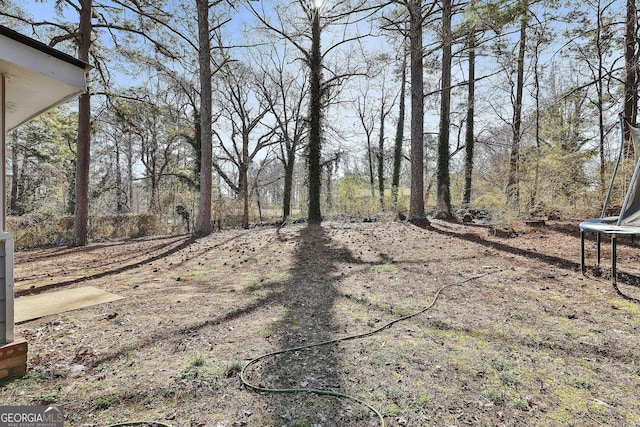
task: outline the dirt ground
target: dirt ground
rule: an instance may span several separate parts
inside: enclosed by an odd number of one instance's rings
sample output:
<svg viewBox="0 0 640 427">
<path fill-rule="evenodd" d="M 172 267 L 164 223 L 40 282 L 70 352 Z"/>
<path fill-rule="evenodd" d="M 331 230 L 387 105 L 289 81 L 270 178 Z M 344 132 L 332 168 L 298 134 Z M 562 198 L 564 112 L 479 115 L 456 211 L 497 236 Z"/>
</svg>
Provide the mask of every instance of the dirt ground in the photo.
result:
<svg viewBox="0 0 640 427">
<path fill-rule="evenodd" d="M 640 426 L 640 304 L 616 292 L 608 279 L 609 245 L 603 242 L 603 270 L 589 268 L 586 277 L 580 273 L 580 245 L 577 222 L 548 221 L 541 227 L 518 226 L 513 232 L 495 235 L 485 226 L 434 221 L 424 229 L 407 223 L 328 223 L 310 228 L 304 225 L 221 232 L 202 239 L 180 236 L 97 243 L 81 248 L 51 248 L 16 252 L 15 281 L 18 295 L 91 285 L 125 297 L 121 300 L 18 324 L 15 331 L 29 342 L 28 374 L 1 386 L 0 405 L 63 404 L 69 426 L 104 426 L 143 420 L 171 426 L 382 426 L 372 407 L 380 413 L 386 426 Z M 282 393 L 256 391 L 241 383 L 240 370 L 252 359 L 274 351 L 369 332 L 403 317 L 407 318 L 366 337 L 266 357 L 247 368 L 245 378 L 256 387 L 325 390 L 348 395 L 353 399 L 302 392 Z M 622 238 L 618 245 L 619 291 L 628 297 L 639 298 L 640 246 Z M 595 265 L 595 239 L 587 236 L 587 264 Z"/>
</svg>

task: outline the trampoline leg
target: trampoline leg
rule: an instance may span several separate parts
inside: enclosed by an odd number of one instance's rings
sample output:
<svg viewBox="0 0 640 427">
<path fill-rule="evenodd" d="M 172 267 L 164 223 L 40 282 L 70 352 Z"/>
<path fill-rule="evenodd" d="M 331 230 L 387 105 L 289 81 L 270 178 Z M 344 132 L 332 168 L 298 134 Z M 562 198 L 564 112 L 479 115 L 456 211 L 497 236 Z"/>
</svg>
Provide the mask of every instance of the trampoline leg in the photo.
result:
<svg viewBox="0 0 640 427">
<path fill-rule="evenodd" d="M 611 276 L 612 284 L 616 286 L 617 280 L 616 273 L 617 275 L 616 266 L 616 261 L 617 257 L 616 250 L 616 235 L 612 233 L 611 240 Z"/>
<path fill-rule="evenodd" d="M 601 256 L 601 238 L 600 233 L 598 233 L 596 234 L 597 242 L 597 262 L 596 266 L 598 267 L 600 266 Z"/>
<path fill-rule="evenodd" d="M 581 271 L 583 275 L 585 272 L 585 253 L 584 234 L 584 230 L 580 230 L 581 248 Z"/>
</svg>

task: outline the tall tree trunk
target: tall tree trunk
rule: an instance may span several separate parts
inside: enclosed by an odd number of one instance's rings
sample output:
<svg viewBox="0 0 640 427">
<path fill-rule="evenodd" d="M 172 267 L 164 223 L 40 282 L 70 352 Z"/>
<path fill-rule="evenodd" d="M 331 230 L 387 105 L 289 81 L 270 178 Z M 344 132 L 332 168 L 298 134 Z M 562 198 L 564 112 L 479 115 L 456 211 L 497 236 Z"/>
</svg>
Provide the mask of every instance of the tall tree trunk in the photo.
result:
<svg viewBox="0 0 640 427">
<path fill-rule="evenodd" d="M 291 213 L 291 204 L 293 188 L 293 180 L 295 160 L 295 150 L 287 150 L 287 160 L 284 166 L 285 175 L 284 176 L 284 183 L 283 206 L 283 224 L 290 217 Z"/>
<path fill-rule="evenodd" d="M 404 136 L 405 106 L 406 77 L 407 55 L 406 46 L 403 50 L 403 56 L 401 76 L 401 84 L 399 104 L 398 122 L 397 124 L 394 149 L 394 154 L 392 180 L 392 194 L 394 206 L 394 209 L 398 210 L 398 197 L 401 165 L 403 154 L 402 152 Z"/>
<path fill-rule="evenodd" d="M 379 137 L 377 154 L 376 156 L 377 160 L 377 164 L 378 186 L 380 206 L 383 211 L 385 209 L 384 198 L 384 123 L 385 119 L 384 102 L 382 102 L 380 114 L 380 132 Z"/>
<path fill-rule="evenodd" d="M 604 121 L 604 58 L 602 34 L 603 27 L 602 16 L 601 3 L 599 0 L 597 14 L 597 35 L 596 44 L 598 59 L 598 80 L 596 84 L 598 103 L 597 101 L 599 136 L 599 155 L 600 165 L 599 169 L 600 193 L 603 200 L 604 200 L 606 189 L 606 170 L 605 147 L 605 133 L 606 133 Z"/>
<path fill-rule="evenodd" d="M 28 180 L 28 175 L 26 171 L 29 160 L 29 155 L 23 152 L 22 155 L 22 160 L 17 163 L 20 165 L 20 169 L 18 172 L 18 182 L 17 205 L 17 215 L 19 216 L 24 215 L 27 211 L 29 207 L 29 202 L 27 192 L 28 187 L 30 186 Z"/>
<path fill-rule="evenodd" d="M 625 40 L 625 62 L 626 74 L 624 88 L 625 95 L 624 98 L 624 117 L 627 122 L 635 126 L 637 118 L 638 88 L 637 89 L 638 71 L 638 55 L 637 48 L 638 46 L 636 30 L 637 22 L 637 13 L 635 0 L 627 0 L 626 9 Z"/>
<path fill-rule="evenodd" d="M 424 198 L 424 99 L 423 89 L 424 85 L 423 76 L 423 36 L 422 25 L 423 21 L 421 0 L 413 0 L 409 3 L 410 25 L 409 35 L 410 41 L 411 79 L 411 180 L 411 189 L 409 215 L 409 220 L 418 221 L 425 219 Z"/>
<path fill-rule="evenodd" d="M 451 208 L 450 186 L 449 163 L 450 110 L 451 96 L 451 69 L 452 55 L 451 48 L 452 40 L 451 29 L 452 9 L 451 0 L 442 0 L 443 22 L 442 84 L 440 118 L 437 169 L 437 194 L 436 217 L 442 219 L 448 219 L 452 217 Z"/>
<path fill-rule="evenodd" d="M 248 230 L 249 226 L 249 188 L 248 177 L 249 155 L 249 144 L 248 135 L 244 134 L 243 136 L 242 159 L 241 169 L 242 177 L 243 208 L 243 228 Z"/>
<path fill-rule="evenodd" d="M 130 134 L 127 139 L 127 197 L 128 199 L 127 204 L 129 211 L 134 211 L 134 190 L 133 179 L 134 157 L 134 153 L 132 140 Z"/>
<path fill-rule="evenodd" d="M 158 193 L 158 182 L 156 178 L 152 177 L 150 178 L 151 184 L 150 194 L 149 201 L 149 211 L 152 212 L 159 212 Z"/>
<path fill-rule="evenodd" d="M 371 136 L 367 132 L 367 151 L 368 161 L 369 177 L 369 181 L 371 196 L 374 197 L 375 195 L 375 179 L 373 161 L 373 149 L 371 143 Z"/>
<path fill-rule="evenodd" d="M 116 213 L 120 214 L 125 212 L 125 205 L 123 201 L 123 197 L 124 191 L 122 183 L 122 172 L 120 168 L 120 146 L 119 139 L 116 135 L 115 146 L 115 179 L 116 181 L 115 185 L 116 197 Z"/>
<path fill-rule="evenodd" d="M 12 172 L 11 187 L 9 208 L 10 214 L 15 215 L 18 211 L 18 183 L 19 175 L 18 156 L 18 152 L 16 144 L 14 143 L 11 149 Z"/>
<path fill-rule="evenodd" d="M 195 130 L 194 135 L 193 145 L 194 155 L 193 174 L 194 180 L 195 185 L 198 190 L 200 189 L 201 171 L 202 165 L 202 121 L 201 117 L 200 112 L 196 106 L 193 113 L 193 121 Z"/>
<path fill-rule="evenodd" d="M 212 158 L 212 135 L 211 126 L 212 122 L 211 65 L 209 22 L 209 11 L 208 0 L 196 0 L 198 19 L 199 63 L 200 97 L 200 120 L 201 144 L 200 191 L 199 209 L 195 229 L 196 235 L 208 235 L 212 232 L 211 222 Z"/>
<path fill-rule="evenodd" d="M 90 155 L 90 121 L 91 111 L 89 90 L 79 97 L 78 116 L 78 135 L 76 153 L 76 178 L 75 187 L 76 191 L 74 225 L 74 245 L 83 246 L 87 244 L 88 236 L 89 204 L 89 177 Z M 92 19 L 92 0 L 82 0 L 80 13 L 79 24 L 78 55 L 80 60 L 89 63 L 89 54 L 91 46 Z"/>
<path fill-rule="evenodd" d="M 606 132 L 604 120 L 604 94 L 603 79 L 604 79 L 602 66 L 599 69 L 599 80 L 597 84 L 598 96 L 598 117 L 599 139 L 599 156 L 600 160 L 599 175 L 601 199 L 604 199 L 606 190 L 606 169 L 605 146 L 605 136 Z M 602 64 L 602 56 L 600 61 Z"/>
<path fill-rule="evenodd" d="M 310 54 L 310 104 L 308 158 L 308 173 L 309 189 L 308 212 L 308 222 L 311 224 L 319 224 L 322 220 L 320 201 L 321 191 L 321 178 L 322 170 L 320 161 L 321 157 L 321 134 L 322 112 L 322 89 L 321 85 L 322 71 L 322 63 L 320 39 L 321 32 L 319 15 L 321 11 L 317 8 L 313 11 L 312 26 L 312 48 Z"/>
<path fill-rule="evenodd" d="M 534 180 L 529 201 L 530 208 L 535 208 L 537 201 L 537 191 L 539 183 L 539 177 L 541 150 L 541 138 L 540 134 L 541 126 L 540 86 L 539 54 L 539 43 L 536 44 L 534 62 L 533 66 L 534 70 L 534 99 L 536 108 L 535 109 L 535 129 L 536 151 L 535 161 Z"/>
<path fill-rule="evenodd" d="M 475 99 L 475 53 L 476 43 L 475 26 L 472 26 L 469 31 L 468 40 L 468 46 L 469 50 L 468 55 L 468 78 L 469 82 L 468 89 L 466 129 L 465 141 L 464 180 L 463 196 L 462 201 L 464 206 L 467 207 L 470 205 L 472 189 L 473 164 L 475 139 L 474 136 L 474 121 L 475 117 L 474 113 Z"/>
<path fill-rule="evenodd" d="M 29 159 L 27 154 L 23 152 L 22 155 L 22 160 L 18 162 L 20 169 L 17 176 L 18 181 L 17 204 L 16 202 L 17 210 L 16 214 L 19 216 L 23 215 L 26 213 L 28 206 L 28 202 L 26 190 L 30 184 L 27 181 L 28 174 L 26 172 L 26 166 L 28 163 Z"/>
<path fill-rule="evenodd" d="M 513 136 L 510 156 L 508 178 L 506 193 L 506 204 L 509 209 L 518 210 L 520 194 L 519 187 L 519 154 L 522 128 L 522 111 L 524 80 L 524 63 L 526 47 L 526 32 L 528 20 L 528 1 L 524 0 L 522 10 L 522 14 L 520 31 L 519 50 L 517 61 L 517 69 L 516 96 L 514 108 L 513 125 Z"/>
<path fill-rule="evenodd" d="M 256 202 L 256 203 L 258 211 L 258 215 L 259 223 L 263 223 L 262 207 L 261 198 L 259 190 L 259 186 L 255 183 L 254 183 Z"/>
<path fill-rule="evenodd" d="M 326 190 L 326 199 L 327 209 L 331 212 L 333 208 L 333 202 L 332 183 L 335 164 L 330 160 L 326 165 L 327 169 Z"/>
</svg>

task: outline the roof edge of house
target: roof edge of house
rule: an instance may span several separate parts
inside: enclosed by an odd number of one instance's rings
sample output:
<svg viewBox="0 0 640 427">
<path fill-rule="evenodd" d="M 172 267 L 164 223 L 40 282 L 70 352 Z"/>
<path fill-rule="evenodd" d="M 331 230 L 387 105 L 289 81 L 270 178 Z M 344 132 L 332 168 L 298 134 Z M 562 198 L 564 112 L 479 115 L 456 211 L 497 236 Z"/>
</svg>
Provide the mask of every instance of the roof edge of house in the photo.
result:
<svg viewBox="0 0 640 427">
<path fill-rule="evenodd" d="M 0 34 L 51 56 L 83 69 L 87 70 L 92 67 L 88 64 L 70 55 L 20 33 L 7 27 L 0 25 Z"/>
</svg>

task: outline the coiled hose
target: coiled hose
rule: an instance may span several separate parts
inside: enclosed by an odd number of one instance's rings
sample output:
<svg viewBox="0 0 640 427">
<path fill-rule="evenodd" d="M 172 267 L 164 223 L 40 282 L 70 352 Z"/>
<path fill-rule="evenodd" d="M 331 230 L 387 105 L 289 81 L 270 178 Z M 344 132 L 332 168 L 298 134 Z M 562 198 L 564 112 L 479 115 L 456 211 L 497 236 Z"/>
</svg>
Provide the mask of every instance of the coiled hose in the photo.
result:
<svg viewBox="0 0 640 427">
<path fill-rule="evenodd" d="M 257 392 L 272 393 L 309 393 L 324 396 L 330 396 L 347 399 L 365 406 L 375 413 L 379 420 L 382 427 L 386 426 L 381 412 L 369 404 L 353 396 L 331 390 L 322 390 L 307 388 L 274 388 L 259 386 L 248 381 L 246 377 L 247 371 L 249 367 L 264 359 L 284 353 L 294 352 L 317 347 L 326 346 L 346 341 L 365 338 L 371 336 L 391 327 L 395 324 L 412 318 L 420 315 L 433 308 L 443 292 L 448 289 L 453 287 L 460 286 L 483 277 L 500 272 L 501 270 L 497 268 L 454 283 L 442 286 L 436 292 L 430 304 L 418 311 L 391 321 L 371 331 L 339 338 L 285 349 L 261 355 L 247 362 L 240 372 L 240 379 L 245 386 Z"/>
</svg>

